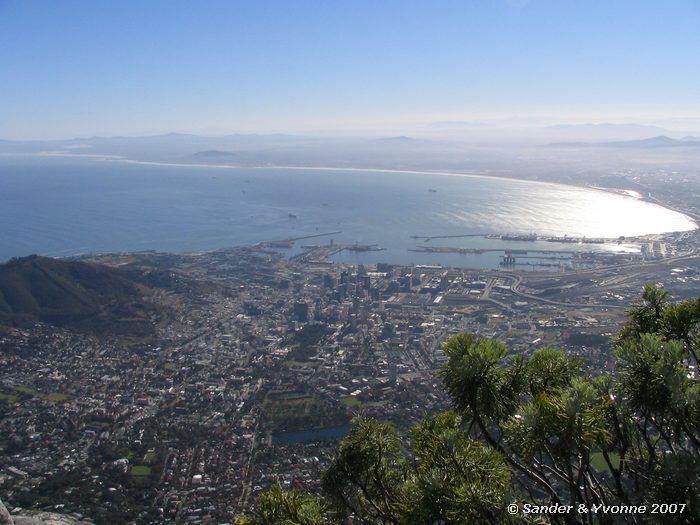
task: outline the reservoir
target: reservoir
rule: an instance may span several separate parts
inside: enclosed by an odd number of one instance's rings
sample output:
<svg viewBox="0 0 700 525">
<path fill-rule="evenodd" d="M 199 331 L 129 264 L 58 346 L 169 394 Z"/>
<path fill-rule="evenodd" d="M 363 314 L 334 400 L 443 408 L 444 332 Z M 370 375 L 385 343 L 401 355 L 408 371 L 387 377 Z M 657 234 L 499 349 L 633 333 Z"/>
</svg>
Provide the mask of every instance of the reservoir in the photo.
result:
<svg viewBox="0 0 700 525">
<path fill-rule="evenodd" d="M 285 445 L 304 442 L 333 441 L 341 439 L 345 437 L 350 429 L 348 424 L 343 426 L 314 430 L 310 430 L 291 432 L 286 432 L 272 435 L 272 445 Z"/>
</svg>

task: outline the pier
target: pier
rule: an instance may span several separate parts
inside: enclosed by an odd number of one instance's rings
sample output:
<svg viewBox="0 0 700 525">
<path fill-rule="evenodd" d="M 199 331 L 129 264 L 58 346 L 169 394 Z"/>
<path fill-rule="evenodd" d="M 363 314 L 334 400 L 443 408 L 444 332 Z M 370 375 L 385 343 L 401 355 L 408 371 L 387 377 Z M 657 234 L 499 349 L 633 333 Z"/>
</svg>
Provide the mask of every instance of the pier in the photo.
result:
<svg viewBox="0 0 700 525">
<path fill-rule="evenodd" d="M 357 244 L 332 244 L 317 246 L 307 246 L 307 250 L 291 257 L 290 260 L 302 262 L 321 262 L 326 263 L 328 258 L 343 251 L 364 252 L 382 251 L 386 249 L 375 244 L 368 245 Z"/>
<path fill-rule="evenodd" d="M 578 252 L 567 250 L 526 250 L 499 248 L 472 248 L 450 247 L 425 247 L 420 246 L 407 250 L 412 252 L 431 253 L 451 253 L 474 254 L 493 253 L 504 252 L 508 255 L 517 255 L 520 257 L 541 259 L 548 258 L 555 258 L 552 254 L 559 255 L 567 255 L 571 256 Z M 546 254 L 544 255 L 527 255 L 529 254 Z"/>
<path fill-rule="evenodd" d="M 261 242 L 256 246 L 263 247 L 276 247 L 289 248 L 293 246 L 296 241 L 327 236 L 332 235 L 341 234 L 343 231 L 330 231 L 332 232 L 327 232 L 296 237 L 285 239 L 266 241 Z"/>
<path fill-rule="evenodd" d="M 474 234 L 469 234 L 447 235 L 425 236 L 415 235 L 411 235 L 410 238 L 415 239 L 422 239 L 426 241 L 426 242 L 433 239 L 439 239 L 458 238 L 481 237 L 486 238 L 487 234 L 483 233 L 478 233 Z"/>
<path fill-rule="evenodd" d="M 513 233 L 497 234 L 499 233 L 475 233 L 471 234 L 435 235 L 411 235 L 410 238 L 415 239 L 421 239 L 427 242 L 434 239 L 443 239 L 460 238 L 481 237 L 486 239 L 508 241 L 517 241 L 530 242 L 539 241 L 559 243 L 604 244 L 608 242 L 615 242 L 616 239 L 579 237 L 566 235 L 561 236 L 541 235 L 534 233 L 521 234 Z"/>
</svg>

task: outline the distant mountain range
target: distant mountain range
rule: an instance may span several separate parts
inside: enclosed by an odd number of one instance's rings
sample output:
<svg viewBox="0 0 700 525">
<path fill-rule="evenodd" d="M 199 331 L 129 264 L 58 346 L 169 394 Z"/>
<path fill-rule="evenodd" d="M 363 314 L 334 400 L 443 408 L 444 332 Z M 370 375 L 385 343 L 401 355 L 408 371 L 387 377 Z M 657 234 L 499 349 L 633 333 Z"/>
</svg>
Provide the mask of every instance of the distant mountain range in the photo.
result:
<svg viewBox="0 0 700 525">
<path fill-rule="evenodd" d="M 0 325 L 27 326 L 39 321 L 49 324 L 99 335 L 124 334 L 147 336 L 153 333 L 151 316 L 159 313 L 158 307 L 144 301 L 144 296 L 149 293 L 149 287 L 117 269 L 102 265 L 76 261 L 55 259 L 37 256 L 31 256 L 12 260 L 0 266 Z"/>
<path fill-rule="evenodd" d="M 682 139 L 674 139 L 664 135 L 639 140 L 625 141 L 593 142 L 562 142 L 550 144 L 551 147 L 573 147 L 577 148 L 588 147 L 605 147 L 628 148 L 638 148 L 642 149 L 655 148 L 683 147 L 696 148 L 700 148 L 700 139 L 693 137 L 686 137 Z"/>
<path fill-rule="evenodd" d="M 317 139 L 278 134 L 265 135 L 247 134 L 237 134 L 213 137 L 187 134 L 170 133 L 156 136 L 112 137 L 98 137 L 78 138 L 63 140 L 0 141 L 0 153 L 18 154 L 40 154 L 47 155 L 121 157 L 136 160 L 179 162 L 191 160 L 192 155 L 201 152 L 213 152 L 258 151 L 270 148 L 276 149 L 313 142 Z"/>
<path fill-rule="evenodd" d="M 660 127 L 640 124 L 590 123 L 545 126 L 526 120 L 513 122 L 451 121 L 434 122 L 424 127 L 425 134 L 411 135 L 401 134 L 382 137 L 321 137 L 281 134 L 231 134 L 218 136 L 172 133 L 150 136 L 83 137 L 64 140 L 26 140 L 22 141 L 0 140 L 0 153 L 20 153 L 62 155 L 85 155 L 121 157 L 137 160 L 183 162 L 193 159 L 198 162 L 221 159 L 241 161 L 260 158 L 267 162 L 274 162 L 278 157 L 295 158 L 301 153 L 325 157 L 329 151 L 339 151 L 343 157 L 346 152 L 355 153 L 368 146 L 374 153 L 381 147 L 389 149 L 409 144 L 419 145 L 423 148 L 443 148 L 460 143 L 464 146 L 485 144 L 513 146 L 567 142 L 590 143 L 632 141 L 672 135 L 672 131 Z"/>
<path fill-rule="evenodd" d="M 674 132 L 658 126 L 632 123 L 591 123 L 544 125 L 536 119 L 513 119 L 515 120 L 473 121 L 443 121 L 430 123 L 426 129 L 445 136 L 481 141 L 530 144 L 568 141 L 589 142 L 640 140 L 651 136 L 668 135 Z"/>
<path fill-rule="evenodd" d="M 556 134 L 565 135 L 571 134 L 583 137 L 589 137 L 593 138 L 598 137 L 618 137 L 631 140 L 646 136 L 662 135 L 668 133 L 668 130 L 655 126 L 639 124 L 596 123 L 587 123 L 585 124 L 563 124 L 548 126 L 541 129 L 544 131 Z"/>
<path fill-rule="evenodd" d="M 133 137 L 95 137 L 48 141 L 0 141 L 0 155 L 21 155 L 79 157 L 179 164 L 226 165 L 243 168 L 284 166 L 421 170 L 467 170 L 471 172 L 485 170 L 495 174 L 499 170 L 525 172 L 518 149 L 551 145 L 562 148 L 571 147 L 585 148 L 606 145 L 622 148 L 656 148 L 678 146 L 694 146 L 697 142 L 690 137 L 685 139 L 668 138 L 671 132 L 658 133 L 658 127 L 627 124 L 592 124 L 537 127 L 526 121 L 521 128 L 503 128 L 483 126 L 467 131 L 460 128 L 460 123 L 429 136 L 388 135 L 384 137 L 314 137 L 274 134 L 270 135 L 238 134 L 219 136 L 203 136 L 175 133 L 155 136 Z M 681 153 L 689 152 L 688 148 L 675 150 Z M 541 170 L 531 176 L 542 177 Z"/>
</svg>

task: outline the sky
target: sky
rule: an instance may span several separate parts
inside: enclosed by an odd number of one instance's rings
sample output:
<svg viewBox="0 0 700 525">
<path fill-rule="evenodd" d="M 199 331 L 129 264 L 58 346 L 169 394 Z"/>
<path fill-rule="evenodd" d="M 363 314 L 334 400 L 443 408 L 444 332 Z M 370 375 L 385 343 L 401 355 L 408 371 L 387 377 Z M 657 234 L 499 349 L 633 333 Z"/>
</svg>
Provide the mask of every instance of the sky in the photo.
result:
<svg viewBox="0 0 700 525">
<path fill-rule="evenodd" d="M 34 139 L 189 132 L 206 133 L 361 133 L 420 129 L 435 121 L 700 123 L 700 0 L 629 1 L 623 0 L 317 0 L 229 0 L 225 1 L 123 0 L 114 3 L 89 0 L 0 0 L 0 139 Z"/>
</svg>

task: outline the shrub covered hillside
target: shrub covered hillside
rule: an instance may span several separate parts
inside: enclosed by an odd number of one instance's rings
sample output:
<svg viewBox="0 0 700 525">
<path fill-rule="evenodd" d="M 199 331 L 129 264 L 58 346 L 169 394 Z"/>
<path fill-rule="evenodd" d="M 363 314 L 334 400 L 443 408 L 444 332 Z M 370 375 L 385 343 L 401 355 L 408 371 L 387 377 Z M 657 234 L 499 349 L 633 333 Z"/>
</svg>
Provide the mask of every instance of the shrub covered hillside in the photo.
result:
<svg viewBox="0 0 700 525">
<path fill-rule="evenodd" d="M 616 370 L 611 374 L 585 374 L 577 361 L 555 349 L 540 349 L 527 358 L 511 355 L 503 344 L 468 334 L 455 335 L 443 343 L 449 359 L 439 372 L 453 401 L 454 410 L 427 419 L 403 438 L 389 424 L 358 417 L 322 479 L 323 497 L 273 487 L 258 499 L 254 512 L 239 522 L 254 525 L 311 525 L 353 523 L 373 524 L 612 523 L 700 523 L 700 382 L 697 371 L 700 298 L 673 305 L 664 290 L 647 285 L 641 300 L 629 309 L 629 321 L 616 339 Z"/>
<path fill-rule="evenodd" d="M 0 266 L 0 326 L 30 326 L 39 321 L 56 326 L 99 335 L 131 335 L 145 337 L 153 334 L 152 317 L 162 314 L 161 309 L 152 303 L 143 300 L 151 292 L 147 284 L 117 269 L 103 265 L 73 260 L 64 260 L 33 255 L 14 259 Z"/>
</svg>

